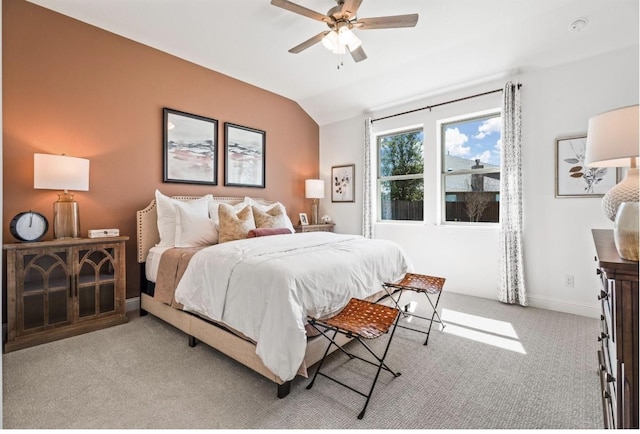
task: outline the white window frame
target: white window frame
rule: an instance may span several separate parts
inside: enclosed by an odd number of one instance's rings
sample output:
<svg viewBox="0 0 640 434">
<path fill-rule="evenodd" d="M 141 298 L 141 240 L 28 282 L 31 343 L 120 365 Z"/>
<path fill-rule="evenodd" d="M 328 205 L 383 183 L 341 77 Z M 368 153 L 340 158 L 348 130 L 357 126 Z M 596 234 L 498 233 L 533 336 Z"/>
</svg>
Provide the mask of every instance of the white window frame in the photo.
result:
<svg viewBox="0 0 640 434">
<path fill-rule="evenodd" d="M 445 172 L 444 163 L 444 157 L 446 153 L 443 130 L 444 126 L 449 124 L 454 123 L 498 116 L 502 116 L 502 112 L 501 108 L 495 108 L 477 112 L 469 113 L 436 121 L 438 148 L 438 170 L 440 174 L 438 181 L 439 184 L 437 189 L 439 196 L 438 219 L 439 225 L 464 226 L 489 227 L 499 227 L 499 222 L 459 222 L 446 220 L 446 195 L 445 188 L 446 184 L 445 180 L 446 176 L 471 174 L 498 173 L 502 176 L 501 167 L 497 169 L 493 168 L 479 169 L 456 170 L 455 172 Z M 501 190 L 498 194 L 500 196 Z"/>
<path fill-rule="evenodd" d="M 376 223 L 395 223 L 418 224 L 423 224 L 425 220 L 425 209 L 426 200 L 424 196 L 424 187 L 423 190 L 423 220 L 402 220 L 382 219 L 381 183 L 387 181 L 405 180 L 412 179 L 423 179 L 423 184 L 426 183 L 424 165 L 422 174 L 399 175 L 380 177 L 380 163 L 379 159 L 380 151 L 380 139 L 384 137 L 410 133 L 420 131 L 423 137 L 423 150 L 422 148 L 423 164 L 426 159 L 425 133 L 423 125 L 414 125 L 381 132 L 374 135 L 375 143 L 375 158 L 371 158 L 375 168 L 376 190 Z"/>
</svg>

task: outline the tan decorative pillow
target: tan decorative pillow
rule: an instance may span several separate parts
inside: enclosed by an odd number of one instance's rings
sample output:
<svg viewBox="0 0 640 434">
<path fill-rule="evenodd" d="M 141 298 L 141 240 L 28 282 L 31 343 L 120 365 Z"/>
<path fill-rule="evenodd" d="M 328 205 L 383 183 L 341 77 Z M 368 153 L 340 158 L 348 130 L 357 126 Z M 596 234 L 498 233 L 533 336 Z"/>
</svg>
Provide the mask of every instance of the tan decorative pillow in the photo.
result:
<svg viewBox="0 0 640 434">
<path fill-rule="evenodd" d="M 281 207 L 277 206 L 272 207 L 266 210 L 263 210 L 255 206 L 252 207 L 256 228 L 287 228 L 285 216 Z"/>
<path fill-rule="evenodd" d="M 219 227 L 219 242 L 222 243 L 235 240 L 247 238 L 248 232 L 256 227 L 251 205 L 248 205 L 236 213 L 233 206 L 222 203 L 218 207 Z"/>
<path fill-rule="evenodd" d="M 268 204 L 258 199 L 253 199 L 249 197 L 244 197 L 244 203 L 250 203 L 254 208 L 258 208 L 262 211 L 267 211 L 273 207 L 277 207 L 281 209 L 284 217 L 285 223 L 285 227 L 290 229 L 291 233 L 295 233 L 295 230 L 291 221 L 287 213 L 285 205 L 280 202 L 276 202 L 271 204 Z"/>
</svg>

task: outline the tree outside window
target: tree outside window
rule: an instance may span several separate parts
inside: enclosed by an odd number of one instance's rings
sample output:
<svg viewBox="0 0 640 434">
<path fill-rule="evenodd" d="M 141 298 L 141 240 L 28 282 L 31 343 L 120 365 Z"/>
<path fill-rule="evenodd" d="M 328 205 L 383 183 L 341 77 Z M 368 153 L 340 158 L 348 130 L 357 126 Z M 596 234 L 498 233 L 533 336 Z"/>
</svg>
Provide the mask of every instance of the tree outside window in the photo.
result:
<svg viewBox="0 0 640 434">
<path fill-rule="evenodd" d="M 423 131 L 419 129 L 378 136 L 377 141 L 378 147 L 378 191 L 380 215 L 380 220 L 409 220 L 422 221 L 424 217 L 424 164 Z"/>
<path fill-rule="evenodd" d="M 448 222 L 476 222 L 495 223 L 499 222 L 500 174 L 501 148 L 501 114 L 497 111 L 493 114 L 477 117 L 471 117 L 461 120 L 441 124 L 442 150 L 442 176 L 444 211 L 444 220 Z"/>
</svg>

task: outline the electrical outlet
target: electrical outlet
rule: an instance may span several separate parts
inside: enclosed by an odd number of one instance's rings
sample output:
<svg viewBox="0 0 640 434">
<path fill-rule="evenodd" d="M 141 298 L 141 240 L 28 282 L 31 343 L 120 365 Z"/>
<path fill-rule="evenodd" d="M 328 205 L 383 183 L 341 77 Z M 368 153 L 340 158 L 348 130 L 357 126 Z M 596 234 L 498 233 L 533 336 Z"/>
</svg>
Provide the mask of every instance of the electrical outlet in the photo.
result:
<svg viewBox="0 0 640 434">
<path fill-rule="evenodd" d="M 565 276 L 564 274 L 564 286 L 567 287 L 574 287 L 574 277 L 575 276 L 566 274 Z"/>
</svg>

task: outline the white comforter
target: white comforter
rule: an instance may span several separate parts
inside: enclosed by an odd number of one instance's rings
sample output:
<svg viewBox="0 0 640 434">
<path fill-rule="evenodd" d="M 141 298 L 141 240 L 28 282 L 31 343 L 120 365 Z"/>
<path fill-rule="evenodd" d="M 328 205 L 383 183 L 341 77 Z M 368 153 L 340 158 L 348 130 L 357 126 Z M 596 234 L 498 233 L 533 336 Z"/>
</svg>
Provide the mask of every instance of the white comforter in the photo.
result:
<svg viewBox="0 0 640 434">
<path fill-rule="evenodd" d="M 398 281 L 412 267 L 401 248 L 393 242 L 324 232 L 306 233 L 260 237 L 218 244 L 205 248 L 193 256 L 175 292 L 175 298 L 186 310 L 193 311 L 215 320 L 224 322 L 257 342 L 256 353 L 267 367 L 283 380 L 291 380 L 295 376 L 304 358 L 306 346 L 305 324 L 307 315 L 316 317 L 328 315 L 339 311 L 351 297 L 364 298 L 381 290 L 383 281 Z"/>
</svg>

